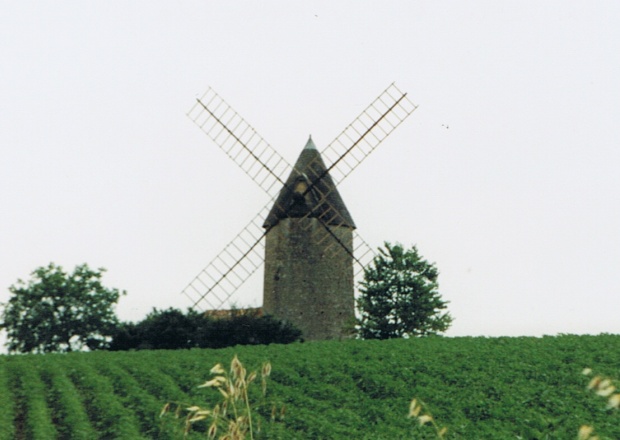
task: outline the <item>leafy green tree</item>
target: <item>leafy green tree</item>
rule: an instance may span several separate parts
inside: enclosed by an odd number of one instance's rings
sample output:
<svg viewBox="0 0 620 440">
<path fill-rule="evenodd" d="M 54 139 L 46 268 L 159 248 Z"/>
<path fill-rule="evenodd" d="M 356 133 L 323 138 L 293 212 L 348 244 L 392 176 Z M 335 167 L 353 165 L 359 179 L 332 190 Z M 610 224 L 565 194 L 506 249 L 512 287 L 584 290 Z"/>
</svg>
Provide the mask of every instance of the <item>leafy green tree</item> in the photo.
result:
<svg viewBox="0 0 620 440">
<path fill-rule="evenodd" d="M 0 327 L 7 331 L 9 351 L 25 353 L 66 352 L 87 349 L 95 350 L 106 347 L 118 324 L 114 307 L 122 293 L 117 289 L 106 288 L 101 283 L 101 277 L 105 269 L 92 270 L 86 264 L 78 265 L 70 275 L 60 267 L 51 262 L 48 266 L 36 269 L 28 283 L 20 280 L 9 288 L 12 296 L 4 306 L 1 317 Z"/>
<path fill-rule="evenodd" d="M 364 279 L 360 284 L 361 295 L 356 302 L 360 316 L 358 323 L 359 336 L 364 339 L 378 339 L 401 338 L 438 334 L 447 330 L 453 320 L 449 313 L 443 312 L 447 307 L 447 302 L 442 300 L 438 290 L 438 271 L 434 264 L 428 262 L 421 257 L 416 247 L 406 250 L 399 244 L 392 245 L 386 242 L 364 273 Z"/>
</svg>

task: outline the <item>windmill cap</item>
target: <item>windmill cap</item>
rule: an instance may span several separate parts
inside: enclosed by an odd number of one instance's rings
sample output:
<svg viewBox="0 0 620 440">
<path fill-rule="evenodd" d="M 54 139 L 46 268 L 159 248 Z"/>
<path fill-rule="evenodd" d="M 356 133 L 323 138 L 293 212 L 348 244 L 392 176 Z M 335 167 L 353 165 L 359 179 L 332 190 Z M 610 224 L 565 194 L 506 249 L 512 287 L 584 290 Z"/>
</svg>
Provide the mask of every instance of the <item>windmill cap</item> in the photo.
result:
<svg viewBox="0 0 620 440">
<path fill-rule="evenodd" d="M 355 228 L 355 224 L 342 199 L 314 143 L 310 137 L 307 142 L 278 196 L 262 227 L 269 228 L 275 226 L 281 219 L 303 217 L 307 215 L 311 217 L 320 218 L 323 223 L 332 226 L 343 226 Z M 306 182 L 306 186 L 303 192 L 299 192 L 300 182 Z"/>
</svg>

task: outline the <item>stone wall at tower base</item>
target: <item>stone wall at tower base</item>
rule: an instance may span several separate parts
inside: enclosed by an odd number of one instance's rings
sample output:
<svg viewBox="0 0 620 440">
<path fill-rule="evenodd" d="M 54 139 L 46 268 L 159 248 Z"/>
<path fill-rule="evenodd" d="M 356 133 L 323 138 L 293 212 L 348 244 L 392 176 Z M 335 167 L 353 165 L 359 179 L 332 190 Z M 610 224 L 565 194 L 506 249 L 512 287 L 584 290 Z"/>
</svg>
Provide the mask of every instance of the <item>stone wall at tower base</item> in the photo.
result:
<svg viewBox="0 0 620 440">
<path fill-rule="evenodd" d="M 352 228 L 344 226 L 329 226 L 331 235 L 325 230 L 325 226 L 315 218 L 284 218 L 266 234 L 265 264 L 263 308 L 265 313 L 290 322 L 301 330 L 305 340 L 316 340 L 339 339 L 349 337 L 352 331 L 355 318 L 354 307 L 353 258 L 346 249 L 352 250 Z"/>
</svg>

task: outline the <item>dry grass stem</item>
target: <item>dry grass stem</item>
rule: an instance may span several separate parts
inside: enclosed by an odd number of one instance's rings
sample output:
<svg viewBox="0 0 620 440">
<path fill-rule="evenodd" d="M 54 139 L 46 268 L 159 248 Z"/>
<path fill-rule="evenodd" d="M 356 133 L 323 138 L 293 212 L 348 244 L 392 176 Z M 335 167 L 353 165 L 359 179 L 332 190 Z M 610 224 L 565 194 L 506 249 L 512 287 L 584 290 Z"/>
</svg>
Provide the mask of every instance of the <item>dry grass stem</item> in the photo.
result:
<svg viewBox="0 0 620 440">
<path fill-rule="evenodd" d="M 620 408 L 620 393 L 616 392 L 617 388 L 613 383 L 614 381 L 610 378 L 599 375 L 595 375 L 589 382 L 586 389 L 592 391 L 597 395 L 607 399 L 607 409 L 611 409 L 614 410 Z M 592 426 L 586 425 L 582 425 L 578 432 L 577 440 L 599 440 L 599 436 L 593 435 L 594 429 Z M 590 368 L 584 368 L 582 375 L 589 376 L 593 374 L 593 370 Z"/>
<path fill-rule="evenodd" d="M 448 431 L 447 427 L 441 427 L 437 424 L 435 420 L 428 410 L 425 404 L 421 400 L 414 398 L 410 403 L 409 408 L 409 412 L 408 417 L 411 418 L 416 419 L 420 427 L 429 424 L 435 429 L 435 432 L 438 439 L 444 439 Z"/>
<path fill-rule="evenodd" d="M 208 438 L 222 440 L 254 440 L 254 430 L 251 407 L 248 389 L 258 376 L 255 371 L 248 374 L 246 369 L 235 354 L 231 362 L 230 369 L 228 373 L 220 363 L 211 368 L 210 374 L 215 376 L 197 387 L 215 389 L 220 393 L 222 400 L 211 409 L 203 408 L 196 405 L 188 406 L 177 403 L 175 414 L 177 418 L 183 407 L 187 413 L 184 426 L 184 436 L 189 433 L 193 424 L 209 419 L 211 422 L 207 431 Z M 261 370 L 262 387 L 263 397 L 266 393 L 267 379 L 271 371 L 270 363 L 264 363 Z M 170 412 L 171 404 L 167 402 L 160 414 L 160 418 Z"/>
</svg>

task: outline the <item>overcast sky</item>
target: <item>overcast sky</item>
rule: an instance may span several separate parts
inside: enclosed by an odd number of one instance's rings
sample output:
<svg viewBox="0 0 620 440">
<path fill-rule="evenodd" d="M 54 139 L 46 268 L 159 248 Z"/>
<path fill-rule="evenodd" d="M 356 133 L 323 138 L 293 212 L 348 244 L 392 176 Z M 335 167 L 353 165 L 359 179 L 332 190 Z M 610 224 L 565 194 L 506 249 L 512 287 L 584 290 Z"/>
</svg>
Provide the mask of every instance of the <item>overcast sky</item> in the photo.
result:
<svg viewBox="0 0 620 440">
<path fill-rule="evenodd" d="M 393 81 L 419 107 L 339 188 L 363 238 L 374 248 L 386 241 L 416 244 L 421 254 L 440 268 L 440 290 L 455 321 L 448 335 L 525 335 L 620 332 L 620 171 L 620 6 L 619 2 L 533 1 L 420 2 L 421 1 L 217 2 L 3 2 L 0 27 L 0 302 L 9 299 L 8 286 L 52 261 L 68 270 L 81 263 L 108 268 L 103 283 L 129 292 L 119 301 L 118 314 L 124 320 L 139 320 L 154 307 L 188 307 L 181 289 L 268 203 L 268 197 L 185 116 L 197 96 L 211 86 L 292 164 L 311 135 L 320 151 Z M 261 305 L 262 273 L 257 273 L 235 300 L 240 305 Z"/>
</svg>

